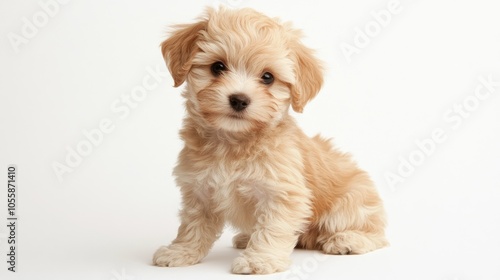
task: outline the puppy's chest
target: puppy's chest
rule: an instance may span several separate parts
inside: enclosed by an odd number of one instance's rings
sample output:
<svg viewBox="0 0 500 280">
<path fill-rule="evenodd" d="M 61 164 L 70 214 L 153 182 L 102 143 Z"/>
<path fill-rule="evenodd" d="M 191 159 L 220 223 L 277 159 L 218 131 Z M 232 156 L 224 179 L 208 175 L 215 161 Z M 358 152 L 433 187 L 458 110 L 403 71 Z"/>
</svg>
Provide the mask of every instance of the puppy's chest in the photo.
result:
<svg viewBox="0 0 500 280">
<path fill-rule="evenodd" d="M 256 181 L 257 179 L 254 173 L 255 170 L 260 168 L 257 163 L 243 159 L 239 160 L 231 160 L 214 157 L 208 162 L 197 164 L 200 169 L 200 179 L 202 183 L 213 188 L 222 187 L 227 187 L 232 185 L 249 181 Z"/>
<path fill-rule="evenodd" d="M 260 159 L 254 155 L 245 157 L 246 156 L 235 155 L 227 152 L 219 151 L 211 154 L 206 160 L 195 162 L 193 166 L 198 174 L 196 174 L 198 195 L 208 198 L 219 204 L 224 201 L 229 201 L 236 202 L 240 200 L 255 199 L 261 199 L 264 194 L 265 177 L 263 173 L 265 160 Z"/>
</svg>

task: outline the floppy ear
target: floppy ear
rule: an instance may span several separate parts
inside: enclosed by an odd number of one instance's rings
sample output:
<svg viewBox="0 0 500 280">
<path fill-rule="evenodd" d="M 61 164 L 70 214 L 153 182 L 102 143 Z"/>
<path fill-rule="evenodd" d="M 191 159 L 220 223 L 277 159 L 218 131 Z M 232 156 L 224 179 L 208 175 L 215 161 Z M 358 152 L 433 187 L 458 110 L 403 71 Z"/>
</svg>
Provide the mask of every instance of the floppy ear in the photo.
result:
<svg viewBox="0 0 500 280">
<path fill-rule="evenodd" d="M 292 45 L 292 56 L 295 66 L 295 73 L 296 77 L 295 82 L 291 87 L 292 102 L 291 102 L 293 110 L 299 113 L 303 111 L 304 106 L 312 99 L 316 96 L 323 84 L 322 66 L 318 59 L 314 57 L 312 50 L 306 47 L 297 39 Z"/>
<path fill-rule="evenodd" d="M 199 49 L 197 43 L 199 36 L 199 32 L 206 29 L 207 21 L 206 20 L 195 23 L 179 25 L 175 26 L 175 30 L 168 39 L 161 43 L 161 50 L 168 68 L 174 80 L 174 86 L 177 87 L 181 85 L 185 80 L 186 76 L 190 69 L 192 64 L 192 60 L 194 56 Z"/>
</svg>

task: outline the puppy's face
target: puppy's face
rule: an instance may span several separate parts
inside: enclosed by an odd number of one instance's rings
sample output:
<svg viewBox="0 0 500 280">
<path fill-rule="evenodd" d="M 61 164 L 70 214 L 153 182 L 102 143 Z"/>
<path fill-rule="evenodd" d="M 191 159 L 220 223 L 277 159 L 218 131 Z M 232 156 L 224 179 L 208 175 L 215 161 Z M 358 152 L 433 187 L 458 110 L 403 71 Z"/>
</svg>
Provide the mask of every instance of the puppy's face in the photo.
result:
<svg viewBox="0 0 500 280">
<path fill-rule="evenodd" d="M 272 127 L 279 123 L 291 104 L 295 111 L 301 112 L 306 103 L 316 95 L 322 84 L 322 77 L 319 63 L 312 55 L 311 51 L 301 44 L 298 32 L 291 28 L 250 9 L 236 10 L 222 9 L 218 11 L 208 10 L 206 16 L 197 23 L 178 26 L 172 36 L 162 43 L 162 50 L 169 69 L 177 87 L 187 80 L 187 89 L 184 94 L 187 99 L 188 111 L 192 116 L 201 119 L 205 125 L 212 128 L 235 132 L 250 132 L 266 127 Z"/>
</svg>

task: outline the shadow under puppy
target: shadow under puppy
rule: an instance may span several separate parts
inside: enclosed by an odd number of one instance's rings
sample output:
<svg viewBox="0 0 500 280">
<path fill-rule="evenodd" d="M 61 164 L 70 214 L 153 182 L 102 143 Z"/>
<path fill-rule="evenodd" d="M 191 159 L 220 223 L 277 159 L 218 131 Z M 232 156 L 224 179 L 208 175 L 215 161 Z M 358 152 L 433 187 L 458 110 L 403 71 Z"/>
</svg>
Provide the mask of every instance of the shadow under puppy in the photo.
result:
<svg viewBox="0 0 500 280">
<path fill-rule="evenodd" d="M 318 92 L 323 82 L 321 66 L 311 51 L 300 42 L 300 31 L 251 9 L 230 10 L 222 9 L 208 9 L 198 22 L 177 26 L 169 38 L 160 45 L 176 87 L 187 82 L 183 92 L 187 112 L 180 135 L 185 145 L 179 156 L 174 173 L 182 194 L 181 224 L 176 238 L 171 245 L 159 248 L 152 259 L 155 265 L 172 267 L 196 264 L 205 257 L 227 222 L 241 231 L 233 239 L 234 246 L 245 250 L 233 261 L 232 272 L 244 274 L 266 274 L 285 270 L 289 265 L 291 252 L 296 247 L 321 250 L 328 254 L 362 254 L 387 245 L 384 231 L 386 222 L 382 202 L 368 175 L 357 167 L 348 154 L 335 150 L 329 142 L 319 137 L 309 138 L 299 128 L 288 112 L 290 106 L 299 113 Z"/>
</svg>

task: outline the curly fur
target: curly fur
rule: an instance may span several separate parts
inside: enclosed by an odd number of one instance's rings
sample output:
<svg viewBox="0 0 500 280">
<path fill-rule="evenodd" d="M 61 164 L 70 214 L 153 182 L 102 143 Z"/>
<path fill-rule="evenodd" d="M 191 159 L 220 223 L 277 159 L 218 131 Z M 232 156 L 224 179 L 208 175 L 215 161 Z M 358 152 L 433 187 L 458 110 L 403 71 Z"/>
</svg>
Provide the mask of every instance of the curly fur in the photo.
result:
<svg viewBox="0 0 500 280">
<path fill-rule="evenodd" d="M 276 19 L 271 19 L 251 9 L 231 10 L 221 9 L 217 10 L 209 9 L 196 23 L 177 26 L 168 39 L 162 43 L 162 52 L 177 87 L 186 82 L 184 93 L 187 112 L 180 134 L 185 144 L 180 154 L 174 173 L 182 194 L 181 225 L 176 239 L 168 246 L 163 246 L 155 253 L 153 263 L 159 266 L 187 266 L 201 261 L 221 233 L 225 223 L 229 223 L 241 231 L 233 240 L 235 247 L 245 249 L 233 263 L 232 269 L 234 273 L 266 274 L 285 270 L 290 264 L 289 256 L 294 248 L 317 249 L 329 254 L 362 254 L 388 245 L 384 235 L 385 219 L 383 205 L 369 176 L 357 167 L 349 155 L 338 151 L 327 141 L 318 136 L 309 139 L 299 128 L 288 112 L 290 107 L 299 113 L 319 91 L 323 82 L 321 65 L 310 50 L 300 42 L 300 32 Z M 241 92 L 249 97 L 251 104 L 242 112 L 235 112 L 228 101 L 229 95 Z M 213 75 L 209 67 L 218 60 L 228 67 L 221 76 Z M 261 77 L 264 72 L 272 73 L 275 81 L 269 85 L 262 83 Z"/>
</svg>

